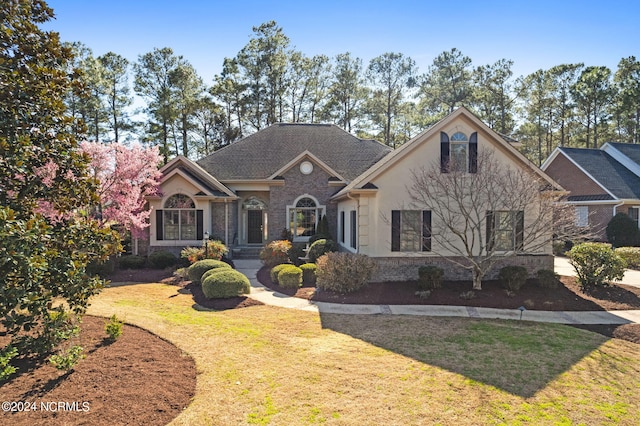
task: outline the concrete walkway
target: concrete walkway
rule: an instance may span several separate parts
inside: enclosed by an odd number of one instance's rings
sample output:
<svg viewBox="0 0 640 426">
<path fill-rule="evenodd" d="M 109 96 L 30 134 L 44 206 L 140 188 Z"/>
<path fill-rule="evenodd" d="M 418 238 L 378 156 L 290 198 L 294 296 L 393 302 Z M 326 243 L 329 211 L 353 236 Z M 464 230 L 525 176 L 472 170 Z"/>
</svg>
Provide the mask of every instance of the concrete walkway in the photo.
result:
<svg viewBox="0 0 640 426">
<path fill-rule="evenodd" d="M 260 260 L 246 259 L 233 260 L 237 270 L 245 274 L 250 280 L 252 287 L 250 297 L 265 304 L 287 308 L 321 313 L 344 314 L 386 314 L 476 318 L 522 320 L 567 324 L 617 324 L 640 323 L 640 310 L 614 311 L 592 311 L 570 312 L 527 310 L 483 308 L 452 306 L 426 305 L 365 305 L 316 302 L 289 296 L 272 290 L 259 283 L 256 276 L 257 272 L 262 266 Z M 556 258 L 556 272 L 562 275 L 574 275 L 574 270 L 565 259 Z M 640 275 L 636 281 L 636 274 L 625 275 L 624 280 L 635 280 L 633 285 L 640 286 Z"/>
</svg>

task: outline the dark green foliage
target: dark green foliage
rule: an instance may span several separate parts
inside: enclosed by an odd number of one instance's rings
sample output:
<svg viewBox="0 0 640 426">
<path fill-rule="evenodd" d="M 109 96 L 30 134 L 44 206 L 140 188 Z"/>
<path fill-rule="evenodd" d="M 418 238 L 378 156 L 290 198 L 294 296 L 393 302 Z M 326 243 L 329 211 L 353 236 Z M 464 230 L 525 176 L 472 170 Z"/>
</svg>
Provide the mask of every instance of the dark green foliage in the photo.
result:
<svg viewBox="0 0 640 426">
<path fill-rule="evenodd" d="M 607 240 L 615 247 L 631 247 L 640 246 L 640 230 L 637 223 L 626 214 L 622 213 L 618 213 L 608 223 L 606 230 Z"/>
<path fill-rule="evenodd" d="M 163 251 L 156 251 L 149 255 L 148 259 L 151 266 L 156 269 L 162 269 L 175 266 L 177 263 L 178 259 L 172 252 L 161 250 Z"/>
<path fill-rule="evenodd" d="M 318 223 L 318 226 L 316 230 L 316 234 L 312 237 L 314 241 L 309 241 L 314 242 L 320 239 L 330 239 L 331 237 L 330 236 L 327 216 L 325 215 L 324 214 Z"/>
<path fill-rule="evenodd" d="M 190 280 L 195 283 L 200 283 L 203 275 L 208 271 L 212 269 L 218 268 L 222 268 L 231 269 L 231 267 L 226 263 L 222 261 L 213 259 L 203 259 L 192 264 L 188 269 L 188 275 Z"/>
<path fill-rule="evenodd" d="M 309 249 L 308 254 L 309 262 L 315 263 L 319 257 L 327 253 L 337 251 L 338 248 L 336 243 L 332 240 L 328 239 L 319 239 L 312 244 Z"/>
<path fill-rule="evenodd" d="M 271 281 L 275 284 L 279 284 L 278 279 L 278 275 L 280 271 L 284 268 L 288 266 L 291 266 L 291 264 L 284 263 L 275 266 L 271 269 L 270 274 Z"/>
<path fill-rule="evenodd" d="M 557 288 L 560 283 L 558 274 L 551 270 L 537 270 L 537 276 L 540 287 L 544 288 L 553 289 Z"/>
<path fill-rule="evenodd" d="M 503 287 L 508 290 L 516 292 L 520 290 L 525 283 L 528 275 L 527 269 L 521 266 L 506 266 L 500 269 L 499 278 Z"/>
<path fill-rule="evenodd" d="M 431 290 L 441 288 L 442 284 L 442 279 L 444 275 L 444 270 L 436 266 L 430 265 L 423 265 L 418 270 L 419 277 L 418 284 L 418 288 L 421 290 Z"/>
<path fill-rule="evenodd" d="M 288 255 L 290 262 L 296 265 L 299 265 L 304 261 L 300 258 L 304 258 L 308 255 L 305 251 L 306 245 L 305 243 L 293 243 L 291 247 L 288 252 Z"/>
<path fill-rule="evenodd" d="M 209 275 L 202 283 L 202 289 L 205 296 L 210 299 L 235 297 L 250 293 L 250 280 L 243 274 L 230 268 L 228 268 Z"/>
<path fill-rule="evenodd" d="M 372 276 L 375 266 L 374 261 L 367 256 L 363 255 L 339 252 L 332 252 L 324 255 L 319 258 L 317 264 L 317 282 L 316 284 L 319 289 L 333 291 L 340 293 L 349 293 L 360 289 L 368 283 Z"/>
<path fill-rule="evenodd" d="M 626 264 L 624 260 L 613 251 L 610 245 L 602 243 L 593 243 L 589 242 L 575 245 L 568 253 L 570 262 L 574 267 L 576 271 L 578 280 L 582 288 L 587 289 L 591 287 L 603 285 L 608 281 L 622 278 L 624 274 Z"/>
<path fill-rule="evenodd" d="M 145 266 L 146 260 L 143 256 L 133 255 L 128 256 L 123 256 L 118 259 L 118 265 L 119 269 L 140 269 Z"/>
<path fill-rule="evenodd" d="M 89 263 L 86 268 L 87 274 L 91 276 L 97 276 L 104 279 L 115 271 L 116 267 L 116 262 L 115 258 L 111 257 L 106 260 L 96 260 Z"/>
<path fill-rule="evenodd" d="M 294 265 L 286 265 L 285 267 L 281 268 L 277 275 L 278 283 L 281 287 L 288 288 L 297 288 L 301 287 L 303 279 L 303 271 L 298 267 Z"/>
<path fill-rule="evenodd" d="M 303 283 L 310 284 L 316 284 L 317 276 L 317 265 L 314 263 L 306 263 L 299 266 L 302 271 L 303 275 L 302 274 Z"/>
</svg>

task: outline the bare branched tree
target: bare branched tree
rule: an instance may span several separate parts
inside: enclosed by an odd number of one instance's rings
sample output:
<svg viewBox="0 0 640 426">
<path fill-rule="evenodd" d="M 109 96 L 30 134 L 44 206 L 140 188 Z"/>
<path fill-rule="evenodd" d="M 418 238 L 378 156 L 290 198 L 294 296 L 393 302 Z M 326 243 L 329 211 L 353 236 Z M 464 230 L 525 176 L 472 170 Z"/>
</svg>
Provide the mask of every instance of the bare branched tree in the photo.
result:
<svg viewBox="0 0 640 426">
<path fill-rule="evenodd" d="M 574 239 L 580 236 L 586 236 L 587 228 L 577 228 L 574 211 L 558 201 L 563 194 L 530 169 L 512 167 L 499 161 L 494 152 L 486 150 L 478 153 L 476 173 L 472 173 L 438 162 L 428 166 L 412 171 L 412 182 L 408 189 L 411 199 L 412 208 L 431 211 L 432 223 L 431 235 L 434 253 L 472 272 L 473 280 L 473 289 L 480 290 L 482 279 L 496 263 L 507 257 L 523 254 L 542 254 L 549 253 L 552 237 Z"/>
</svg>

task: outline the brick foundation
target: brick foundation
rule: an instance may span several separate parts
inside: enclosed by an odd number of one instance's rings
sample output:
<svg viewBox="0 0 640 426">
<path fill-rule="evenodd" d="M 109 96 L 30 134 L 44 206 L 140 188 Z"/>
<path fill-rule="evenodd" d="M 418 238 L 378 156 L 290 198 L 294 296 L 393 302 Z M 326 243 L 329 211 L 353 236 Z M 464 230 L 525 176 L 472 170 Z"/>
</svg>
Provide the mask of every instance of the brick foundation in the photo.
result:
<svg viewBox="0 0 640 426">
<path fill-rule="evenodd" d="M 372 258 L 377 264 L 377 269 L 374 275 L 376 281 L 406 281 L 418 279 L 418 267 L 425 265 L 432 265 L 437 266 L 443 269 L 445 274 L 443 279 L 455 281 L 464 281 L 473 279 L 471 271 L 466 269 L 440 257 L 391 257 L 379 258 Z M 536 272 L 541 269 L 553 270 L 554 266 L 553 256 L 549 255 L 524 255 L 506 258 L 500 261 L 485 275 L 484 279 L 496 279 L 501 268 L 509 265 L 525 267 L 529 272 L 530 277 L 535 276 Z M 465 258 L 459 257 L 460 263 L 466 263 Z"/>
</svg>

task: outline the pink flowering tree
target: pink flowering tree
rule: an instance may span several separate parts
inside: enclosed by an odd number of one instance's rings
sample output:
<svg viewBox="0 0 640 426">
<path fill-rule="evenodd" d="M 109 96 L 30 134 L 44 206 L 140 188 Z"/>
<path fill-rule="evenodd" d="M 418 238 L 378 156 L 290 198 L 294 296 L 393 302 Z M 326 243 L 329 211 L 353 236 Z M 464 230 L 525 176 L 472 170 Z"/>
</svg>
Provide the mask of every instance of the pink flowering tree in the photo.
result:
<svg viewBox="0 0 640 426">
<path fill-rule="evenodd" d="M 162 161 L 157 147 L 145 148 L 139 145 L 129 147 L 119 143 L 106 144 L 97 142 L 82 142 L 81 147 L 82 151 L 90 157 L 90 172 L 99 181 L 97 215 L 104 224 L 111 223 L 120 224 L 136 238 L 143 238 L 145 228 L 149 226 L 149 220 L 150 211 L 146 206 L 145 196 L 158 195 L 160 191 L 159 186 L 161 175 L 157 166 Z"/>
</svg>

